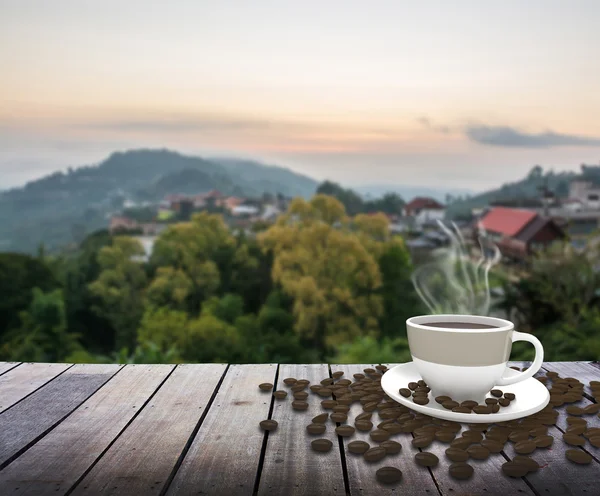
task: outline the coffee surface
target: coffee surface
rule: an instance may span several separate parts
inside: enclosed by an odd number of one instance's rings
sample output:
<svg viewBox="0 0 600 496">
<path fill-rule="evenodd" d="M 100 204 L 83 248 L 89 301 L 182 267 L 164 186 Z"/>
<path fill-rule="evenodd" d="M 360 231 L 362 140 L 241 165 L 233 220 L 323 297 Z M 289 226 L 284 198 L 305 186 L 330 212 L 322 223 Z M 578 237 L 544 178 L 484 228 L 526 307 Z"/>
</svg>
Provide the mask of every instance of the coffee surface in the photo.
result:
<svg viewBox="0 0 600 496">
<path fill-rule="evenodd" d="M 421 324 L 430 327 L 442 328 L 457 329 L 493 329 L 498 327 L 490 325 L 476 323 L 456 322 L 432 322 L 430 323 Z"/>
</svg>

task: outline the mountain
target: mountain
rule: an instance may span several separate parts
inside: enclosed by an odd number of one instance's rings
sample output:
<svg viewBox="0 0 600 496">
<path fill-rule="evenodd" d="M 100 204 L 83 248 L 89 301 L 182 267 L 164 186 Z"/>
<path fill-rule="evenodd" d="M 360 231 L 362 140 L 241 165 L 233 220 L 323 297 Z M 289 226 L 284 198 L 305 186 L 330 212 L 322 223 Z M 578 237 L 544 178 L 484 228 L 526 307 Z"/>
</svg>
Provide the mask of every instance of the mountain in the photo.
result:
<svg viewBox="0 0 600 496">
<path fill-rule="evenodd" d="M 157 201 L 170 193 L 199 193 L 217 189 L 226 194 L 257 196 L 265 192 L 284 195 L 309 197 L 316 191 L 316 181 L 283 168 L 265 165 L 258 162 L 232 159 L 208 159 L 183 155 L 169 150 L 132 150 L 114 153 L 100 164 L 69 169 L 67 173 L 57 172 L 28 183 L 23 187 L 0 192 L 0 250 L 33 252 L 42 242 L 51 250 L 79 240 L 90 232 L 107 225 L 110 214 L 119 211 L 125 199 L 137 201 Z"/>
<path fill-rule="evenodd" d="M 390 184 L 372 184 L 353 187 L 352 189 L 365 197 L 380 197 L 387 193 L 392 192 L 398 194 L 407 202 L 418 196 L 431 197 L 443 203 L 446 201 L 446 195 L 450 194 L 454 197 L 472 195 L 476 193 L 472 190 L 451 188 L 447 189 L 415 186 L 406 186 Z"/>
</svg>

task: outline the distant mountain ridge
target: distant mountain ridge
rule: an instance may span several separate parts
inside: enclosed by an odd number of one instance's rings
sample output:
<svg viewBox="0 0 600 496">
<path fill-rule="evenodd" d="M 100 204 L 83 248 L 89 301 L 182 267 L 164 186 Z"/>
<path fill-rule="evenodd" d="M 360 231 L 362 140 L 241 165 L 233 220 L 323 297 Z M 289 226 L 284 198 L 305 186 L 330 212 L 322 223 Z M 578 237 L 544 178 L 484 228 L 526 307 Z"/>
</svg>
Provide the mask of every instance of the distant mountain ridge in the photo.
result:
<svg viewBox="0 0 600 496">
<path fill-rule="evenodd" d="M 0 192 L 0 246 L 2 250 L 33 251 L 43 242 L 50 250 L 75 241 L 91 231 L 106 226 L 110 214 L 118 210 L 126 200 L 157 202 L 169 193 L 199 193 L 217 189 L 227 195 L 260 196 L 265 192 L 290 196 L 310 197 L 317 189 L 317 181 L 281 167 L 269 166 L 253 161 L 245 160 L 193 157 L 164 149 L 158 150 L 144 149 L 114 153 L 97 165 L 70 168 L 67 172 L 57 172 L 30 182 L 20 188 L 14 188 Z"/>
</svg>

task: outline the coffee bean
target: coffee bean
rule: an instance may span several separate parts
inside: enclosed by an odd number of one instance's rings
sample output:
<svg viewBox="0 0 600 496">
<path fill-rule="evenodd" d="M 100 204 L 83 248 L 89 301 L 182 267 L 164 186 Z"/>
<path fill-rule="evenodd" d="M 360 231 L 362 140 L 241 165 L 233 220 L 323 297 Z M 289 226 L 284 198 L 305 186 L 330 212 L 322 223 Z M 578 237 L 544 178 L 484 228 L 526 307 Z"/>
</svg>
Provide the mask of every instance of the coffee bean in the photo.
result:
<svg viewBox="0 0 600 496">
<path fill-rule="evenodd" d="M 326 439 L 318 439 L 311 442 L 311 446 L 314 451 L 323 452 L 327 452 L 331 450 L 333 444 L 330 440 Z"/>
<path fill-rule="evenodd" d="M 451 447 L 445 450 L 446 455 L 451 461 L 458 462 L 463 462 L 468 460 L 469 456 L 466 450 L 457 448 Z"/>
<path fill-rule="evenodd" d="M 491 405 L 491 413 L 496 414 L 494 413 L 498 413 L 500 409 L 500 405 L 496 404 L 495 405 Z"/>
<path fill-rule="evenodd" d="M 331 420 L 332 420 L 337 423 L 342 423 L 346 422 L 348 417 L 345 413 L 338 412 L 336 413 L 332 413 L 330 416 Z"/>
<path fill-rule="evenodd" d="M 326 378 L 319 382 L 323 386 L 328 386 L 333 384 L 334 380 L 333 378 Z"/>
<path fill-rule="evenodd" d="M 321 385 L 317 384 L 313 385 L 312 384 L 309 388 L 313 393 L 317 393 L 322 387 Z"/>
<path fill-rule="evenodd" d="M 583 436 L 588 439 L 592 437 L 600 436 L 600 427 L 595 427 L 587 429 L 583 432 Z"/>
<path fill-rule="evenodd" d="M 369 431 L 373 428 L 373 424 L 371 421 L 367 420 L 357 420 L 359 421 L 355 421 L 355 428 L 360 431 Z"/>
<path fill-rule="evenodd" d="M 498 389 L 494 389 L 490 391 L 490 393 L 493 397 L 497 398 L 501 398 L 503 395 L 503 391 L 502 391 Z"/>
<path fill-rule="evenodd" d="M 575 424 L 569 426 L 566 431 L 567 434 L 578 435 L 582 435 L 587 429 L 587 425 L 585 424 Z"/>
<path fill-rule="evenodd" d="M 408 388 L 412 391 L 416 390 L 418 386 L 418 383 L 416 382 L 411 382 L 408 384 Z"/>
<path fill-rule="evenodd" d="M 369 375 L 376 373 L 376 370 L 372 368 L 367 368 L 362 371 L 366 374 Z"/>
<path fill-rule="evenodd" d="M 355 428 L 349 425 L 340 425 L 342 426 L 338 426 L 335 430 L 338 435 L 343 437 L 347 437 L 352 436 L 355 432 Z"/>
<path fill-rule="evenodd" d="M 376 476 L 377 480 L 384 484 L 393 484 L 399 482 L 402 478 L 402 472 L 398 468 L 392 467 L 382 467 L 376 471 Z"/>
<path fill-rule="evenodd" d="M 465 450 L 472 444 L 474 444 L 467 438 L 458 438 L 460 439 L 456 439 L 450 443 L 450 447 Z"/>
<path fill-rule="evenodd" d="M 316 391 L 319 396 L 325 397 L 329 397 L 332 395 L 333 391 L 329 388 L 321 387 L 320 389 Z"/>
<path fill-rule="evenodd" d="M 415 454 L 415 460 L 418 465 L 426 467 L 432 467 L 436 466 L 439 462 L 438 458 L 435 454 L 428 452 L 420 452 Z"/>
<path fill-rule="evenodd" d="M 312 423 L 307 426 L 306 429 L 309 434 L 322 434 L 325 432 L 326 428 L 325 424 L 319 423 Z"/>
<path fill-rule="evenodd" d="M 263 430 L 268 431 L 272 431 L 276 430 L 278 426 L 278 422 L 274 420 L 265 420 L 261 421 L 259 425 Z"/>
<path fill-rule="evenodd" d="M 299 400 L 296 400 L 292 402 L 292 408 L 296 410 L 306 410 L 308 407 L 309 406 L 307 402 Z"/>
<path fill-rule="evenodd" d="M 400 424 L 396 423 L 391 423 L 393 424 L 386 425 L 382 427 L 382 429 L 387 431 L 388 432 L 392 435 L 398 434 L 402 432 L 403 432 L 403 428 Z"/>
<path fill-rule="evenodd" d="M 576 417 L 567 417 L 566 420 L 567 424 L 571 425 L 580 424 L 586 425 L 587 423 L 587 421 L 585 419 Z"/>
<path fill-rule="evenodd" d="M 340 413 L 346 413 L 349 411 L 350 407 L 347 405 L 337 405 L 333 407 L 333 412 Z"/>
<path fill-rule="evenodd" d="M 297 391 L 299 392 L 294 392 L 293 395 L 294 399 L 299 400 L 304 400 L 308 397 L 308 393 L 304 391 Z"/>
<path fill-rule="evenodd" d="M 483 435 L 481 432 L 472 430 L 467 430 L 462 433 L 462 437 L 470 439 L 471 441 L 475 443 L 479 442 L 483 439 Z"/>
<path fill-rule="evenodd" d="M 287 397 L 287 392 L 283 390 L 278 390 L 274 392 L 273 395 L 276 399 L 283 399 Z"/>
<path fill-rule="evenodd" d="M 435 397 L 435 401 L 439 404 L 443 404 L 445 401 L 449 401 L 452 399 L 448 396 L 441 395 L 443 396 L 439 396 Z"/>
<path fill-rule="evenodd" d="M 494 405 L 498 404 L 498 399 L 494 398 L 486 398 L 485 400 L 485 404 L 488 405 Z"/>
<path fill-rule="evenodd" d="M 338 379 L 340 379 L 344 374 L 344 372 L 342 371 L 337 371 L 332 373 L 332 377 L 337 380 Z"/>
<path fill-rule="evenodd" d="M 326 409 L 333 409 L 338 404 L 337 401 L 333 400 L 325 400 L 321 401 L 321 406 Z"/>
<path fill-rule="evenodd" d="M 582 408 L 572 405 L 568 406 L 567 406 L 565 410 L 569 415 L 580 416 L 584 413 Z"/>
<path fill-rule="evenodd" d="M 565 453 L 567 459 L 575 463 L 582 464 L 587 464 L 591 463 L 592 459 L 593 459 L 591 455 L 581 450 L 577 449 L 568 449 Z"/>
<path fill-rule="evenodd" d="M 546 448 L 550 447 L 553 443 L 554 439 L 552 436 L 548 435 L 541 435 L 533 438 L 533 442 L 534 442 L 537 448 Z"/>
<path fill-rule="evenodd" d="M 487 438 L 481 441 L 481 445 L 488 449 L 490 453 L 499 453 L 503 450 L 504 446 L 502 442 L 495 440 Z"/>
<path fill-rule="evenodd" d="M 297 379 L 293 378 L 290 377 L 290 378 L 283 379 L 284 384 L 290 386 L 294 385 L 297 381 Z"/>
<path fill-rule="evenodd" d="M 533 452 L 536 448 L 537 447 L 535 441 L 525 440 L 523 441 L 518 442 L 514 445 L 514 449 L 516 453 L 521 454 L 528 454 Z"/>
<path fill-rule="evenodd" d="M 358 440 L 359 441 L 353 441 L 349 443 L 348 444 L 348 451 L 355 454 L 362 454 L 369 450 L 370 446 L 367 442 Z"/>
<path fill-rule="evenodd" d="M 504 445 L 508 439 L 508 433 L 503 431 L 488 431 L 486 434 L 486 439 L 496 441 L 503 444 Z"/>
<path fill-rule="evenodd" d="M 477 414 L 488 414 L 492 413 L 492 408 L 487 405 L 478 405 L 473 408 L 473 412 Z"/>
<path fill-rule="evenodd" d="M 291 390 L 292 392 L 296 392 L 303 391 L 306 387 L 307 386 L 303 384 L 299 384 L 298 382 L 291 386 Z M 320 386 L 317 387 L 320 388 Z"/>
<path fill-rule="evenodd" d="M 462 407 L 465 407 L 471 410 L 476 406 L 479 404 L 475 401 L 471 400 L 466 400 L 460 403 L 461 408 Z"/>
<path fill-rule="evenodd" d="M 459 413 L 467 414 L 471 414 L 471 410 L 469 408 L 461 406 L 459 406 L 452 409 L 452 412 Z"/>
<path fill-rule="evenodd" d="M 588 440 L 591 445 L 597 448 L 600 448 L 600 435 L 595 435 L 590 437 L 589 436 Z"/>
<path fill-rule="evenodd" d="M 391 440 L 386 440 L 378 446 L 383 447 L 388 455 L 396 454 L 400 452 L 402 448 L 401 444 L 395 441 Z"/>
<path fill-rule="evenodd" d="M 427 447 L 433 443 L 434 437 L 430 435 L 422 435 L 424 436 L 415 437 L 411 442 L 414 447 L 419 448 L 423 448 Z"/>
<path fill-rule="evenodd" d="M 370 435 L 371 439 L 377 442 L 382 442 L 387 440 L 390 438 L 390 434 L 388 431 L 381 429 L 377 429 L 370 432 Z"/>
<path fill-rule="evenodd" d="M 553 371 L 550 371 L 546 373 L 546 376 L 551 379 L 555 379 L 559 377 L 559 375 L 558 373 Z"/>
<path fill-rule="evenodd" d="M 515 430 L 510 433 L 508 437 L 509 440 L 514 443 L 518 443 L 519 442 L 528 440 L 530 436 L 529 437 L 529 432 L 524 430 Z"/>
<path fill-rule="evenodd" d="M 529 431 L 529 435 L 533 437 L 546 435 L 548 430 L 548 428 L 544 426 L 539 426 L 541 427 L 536 427 L 530 430 Z"/>
<path fill-rule="evenodd" d="M 600 412 L 600 403 L 595 403 L 597 404 L 590 404 L 584 408 L 583 409 L 583 413 L 587 415 L 590 414 L 594 414 Z"/>
<path fill-rule="evenodd" d="M 541 376 L 536 378 L 539 382 L 541 382 L 545 384 L 548 380 L 549 379 L 545 376 Z"/>
<path fill-rule="evenodd" d="M 350 405 L 354 402 L 353 401 L 352 397 L 348 395 L 343 396 L 339 396 L 338 394 L 337 399 L 338 404 L 347 405 L 349 406 Z"/>
<path fill-rule="evenodd" d="M 563 441 L 568 444 L 570 445 L 577 446 L 584 446 L 585 444 L 585 438 L 571 434 L 565 434 L 567 433 L 563 434 Z"/>
<path fill-rule="evenodd" d="M 518 455 L 513 458 L 512 462 L 525 466 L 529 472 L 536 472 L 540 467 L 536 461 L 530 457 Z"/>
<path fill-rule="evenodd" d="M 310 383 L 310 381 L 306 379 L 301 379 L 297 380 L 296 384 L 301 385 L 308 386 Z"/>
<path fill-rule="evenodd" d="M 456 462 L 451 464 L 449 468 L 449 472 L 450 476 L 456 479 L 463 480 L 468 479 L 472 476 L 474 471 L 472 466 L 464 462 Z"/>
<path fill-rule="evenodd" d="M 329 416 L 329 414 L 328 413 L 324 413 L 316 416 L 312 419 L 312 422 L 321 424 L 326 422 Z"/>
<path fill-rule="evenodd" d="M 502 466 L 502 470 L 505 475 L 515 478 L 519 478 L 523 477 L 529 473 L 528 467 L 524 464 L 513 462 L 505 462 Z"/>
<path fill-rule="evenodd" d="M 399 388 L 399 393 L 404 397 L 410 397 L 411 395 L 411 390 L 407 388 L 401 388 L 400 390 Z"/>
<path fill-rule="evenodd" d="M 269 383 L 263 383 L 258 386 L 262 391 L 271 391 L 273 388 L 273 384 Z"/>
<path fill-rule="evenodd" d="M 414 403 L 420 405 L 425 405 L 429 403 L 429 399 L 427 397 L 421 398 L 423 397 L 415 397 L 413 400 Z"/>
<path fill-rule="evenodd" d="M 355 420 L 370 420 L 372 417 L 372 413 L 370 412 L 364 412 L 357 415 Z"/>
<path fill-rule="evenodd" d="M 510 400 L 509 400 L 505 398 L 500 398 L 498 401 L 499 405 L 503 407 L 506 407 L 510 405 Z"/>
<path fill-rule="evenodd" d="M 514 393 L 504 393 L 504 398 L 509 399 L 507 400 L 511 401 L 515 400 L 516 396 Z"/>
<path fill-rule="evenodd" d="M 467 450 L 467 452 L 471 458 L 479 460 L 486 460 L 489 456 L 490 452 L 485 446 L 481 445 L 471 445 Z"/>
<path fill-rule="evenodd" d="M 450 401 L 445 401 L 442 405 L 445 409 L 452 410 L 452 409 L 457 407 L 460 406 L 459 403 L 453 400 L 448 400 Z"/>
<path fill-rule="evenodd" d="M 373 447 L 366 451 L 363 456 L 364 456 L 365 461 L 370 462 L 376 462 L 382 460 L 386 455 L 386 451 L 384 447 L 376 446 L 378 447 Z"/>
<path fill-rule="evenodd" d="M 487 430 L 490 426 L 489 424 L 483 423 L 470 423 L 472 424 L 467 424 L 470 430 L 480 431 L 482 432 Z M 457 431 L 458 431 L 462 428 L 460 424 L 456 424 L 457 426 Z"/>
</svg>

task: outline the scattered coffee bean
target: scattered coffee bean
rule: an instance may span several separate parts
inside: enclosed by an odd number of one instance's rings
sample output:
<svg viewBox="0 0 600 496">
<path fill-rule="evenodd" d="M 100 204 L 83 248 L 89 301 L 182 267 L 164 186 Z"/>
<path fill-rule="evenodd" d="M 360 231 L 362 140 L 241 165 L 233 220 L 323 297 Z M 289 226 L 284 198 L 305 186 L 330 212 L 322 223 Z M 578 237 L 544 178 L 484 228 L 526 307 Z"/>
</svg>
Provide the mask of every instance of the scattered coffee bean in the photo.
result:
<svg viewBox="0 0 600 496">
<path fill-rule="evenodd" d="M 388 455 L 396 454 L 400 452 L 402 448 L 401 444 L 395 441 L 391 440 L 386 440 L 378 446 L 383 447 Z"/>
<path fill-rule="evenodd" d="M 297 381 L 297 379 L 293 378 L 287 378 L 283 380 L 284 384 L 290 386 L 294 385 Z"/>
<path fill-rule="evenodd" d="M 525 466 L 529 472 L 536 472 L 540 467 L 536 461 L 530 457 L 518 455 L 513 458 L 512 462 Z"/>
<path fill-rule="evenodd" d="M 563 433 L 563 441 L 568 444 L 574 446 L 584 446 L 585 444 L 585 438 L 576 435 Z"/>
<path fill-rule="evenodd" d="M 335 406 L 334 405 L 333 412 L 338 413 L 348 413 L 348 412 L 350 408 L 348 405 L 341 405 L 339 404 Z"/>
<path fill-rule="evenodd" d="M 566 434 L 578 435 L 582 435 L 587 429 L 587 425 L 585 424 L 573 424 L 568 427 L 566 431 Z"/>
<path fill-rule="evenodd" d="M 332 384 L 333 384 L 334 380 L 333 378 L 326 378 L 319 382 L 323 386 L 328 386 Z"/>
<path fill-rule="evenodd" d="M 510 461 L 511 462 L 505 462 L 502 466 L 502 470 L 505 475 L 515 478 L 519 478 L 523 477 L 529 473 L 528 467 L 524 464 L 522 464 Z"/>
<path fill-rule="evenodd" d="M 415 460 L 418 465 L 426 467 L 432 467 L 436 466 L 439 462 L 438 458 L 435 454 L 428 452 L 420 452 L 415 454 Z"/>
<path fill-rule="evenodd" d="M 536 427 L 530 430 L 529 431 L 529 435 L 533 437 L 542 436 L 547 434 L 548 430 L 549 429 L 545 426 L 539 426 L 541 427 Z"/>
<path fill-rule="evenodd" d="M 583 432 L 583 436 L 589 439 L 593 437 L 600 436 L 600 427 L 595 427 L 587 429 Z"/>
<path fill-rule="evenodd" d="M 336 413 L 332 413 L 330 416 L 331 420 L 337 423 L 342 423 L 346 422 L 348 417 L 345 413 L 338 412 Z"/>
<path fill-rule="evenodd" d="M 443 408 L 450 410 L 459 406 L 460 406 L 459 403 L 453 400 L 450 400 L 443 403 L 442 404 Z"/>
<path fill-rule="evenodd" d="M 410 397 L 411 395 L 411 390 L 407 388 L 401 388 L 400 390 L 399 388 L 399 393 L 404 397 Z"/>
<path fill-rule="evenodd" d="M 468 460 L 469 456 L 466 450 L 457 448 L 451 447 L 445 450 L 446 455 L 451 461 L 458 462 L 464 462 Z"/>
<path fill-rule="evenodd" d="M 580 416 L 584 413 L 582 408 L 572 405 L 566 407 L 565 411 L 570 415 L 576 416 Z"/>
<path fill-rule="evenodd" d="M 296 391 L 298 392 L 294 392 L 293 395 L 294 399 L 299 400 L 304 400 L 308 398 L 308 393 L 304 391 Z"/>
<path fill-rule="evenodd" d="M 382 467 L 376 471 L 376 477 L 381 483 L 386 484 L 393 484 L 399 482 L 402 478 L 402 472 L 398 468 L 392 467 Z"/>
<path fill-rule="evenodd" d="M 503 450 L 504 446 L 502 442 L 495 440 L 487 438 L 481 441 L 481 445 L 488 449 L 490 453 L 499 453 Z"/>
<path fill-rule="evenodd" d="M 354 426 L 355 424 L 356 429 L 360 431 L 369 431 L 373 428 L 373 424 L 371 421 L 367 420 L 356 420 Z"/>
<path fill-rule="evenodd" d="M 382 442 L 387 440 L 390 438 L 390 434 L 388 431 L 381 429 L 377 429 L 370 432 L 370 438 L 377 442 Z"/>
<path fill-rule="evenodd" d="M 493 397 L 497 398 L 501 398 L 503 395 L 503 391 L 502 391 L 498 389 L 494 389 L 490 391 L 490 393 Z"/>
<path fill-rule="evenodd" d="M 274 392 L 273 395 L 276 399 L 283 399 L 287 397 L 287 392 L 283 390 L 278 390 Z"/>
<path fill-rule="evenodd" d="M 332 373 L 332 377 L 337 380 L 338 379 L 340 379 L 344 374 L 344 372 L 342 371 L 337 371 Z"/>
<path fill-rule="evenodd" d="M 369 375 L 376 373 L 376 370 L 373 368 L 367 368 L 362 371 L 366 374 Z"/>
<path fill-rule="evenodd" d="M 485 400 L 485 404 L 488 405 L 494 405 L 498 404 L 498 399 L 496 398 L 486 398 Z"/>
<path fill-rule="evenodd" d="M 587 415 L 592 414 L 594 414 L 600 412 L 600 403 L 596 403 L 594 404 L 590 404 L 584 408 L 583 409 L 583 413 Z"/>
<path fill-rule="evenodd" d="M 518 443 L 519 442 L 528 440 L 530 436 L 529 437 L 529 432 L 524 430 L 515 430 L 510 433 L 508 437 L 509 440 L 514 443 Z"/>
<path fill-rule="evenodd" d="M 300 400 L 296 400 L 292 402 L 292 408 L 296 410 L 306 410 L 308 407 L 309 406 L 307 402 L 305 401 Z"/>
<path fill-rule="evenodd" d="M 336 400 L 324 400 L 322 401 L 321 402 L 321 406 L 326 409 L 333 409 L 338 404 Z"/>
<path fill-rule="evenodd" d="M 370 462 L 376 462 L 382 460 L 386 455 L 386 451 L 384 447 L 376 446 L 378 447 L 373 447 L 366 451 L 363 456 L 364 456 L 365 461 Z"/>
<path fill-rule="evenodd" d="M 355 432 L 355 428 L 349 425 L 340 425 L 342 426 L 338 426 L 335 430 L 338 435 L 343 437 L 347 437 L 352 436 Z"/>
<path fill-rule="evenodd" d="M 464 450 L 466 450 L 472 443 L 473 445 L 472 441 L 467 438 L 458 438 L 460 439 L 456 439 L 450 443 L 451 448 L 456 448 Z"/>
<path fill-rule="evenodd" d="M 268 431 L 273 431 L 277 429 L 278 425 L 277 421 L 268 419 L 269 420 L 264 420 L 260 422 L 260 426 L 263 430 Z"/>
<path fill-rule="evenodd" d="M 416 382 L 411 382 L 408 384 L 408 388 L 412 391 L 416 390 L 418 386 L 418 383 Z"/>
<path fill-rule="evenodd" d="M 475 401 L 471 400 L 466 400 L 460 403 L 461 408 L 462 407 L 465 407 L 471 410 L 476 406 L 479 404 Z"/>
<path fill-rule="evenodd" d="M 515 400 L 516 396 L 514 393 L 504 393 L 504 398 L 509 399 L 507 400 L 511 401 Z"/>
<path fill-rule="evenodd" d="M 585 419 L 576 417 L 567 417 L 566 422 L 570 425 L 582 424 L 586 426 L 587 422 Z"/>
<path fill-rule="evenodd" d="M 306 379 L 299 379 L 301 380 L 297 380 L 296 384 L 298 385 L 302 385 L 307 386 L 310 384 L 310 381 Z"/>
<path fill-rule="evenodd" d="M 424 436 L 415 437 L 411 442 L 412 445 L 417 448 L 423 448 L 427 447 L 432 444 L 433 440 L 434 442 L 434 437 L 430 435 L 422 435 Z"/>
<path fill-rule="evenodd" d="M 478 460 L 486 460 L 489 456 L 490 452 L 485 446 L 476 444 L 471 446 L 467 450 L 467 452 L 471 458 Z"/>
<path fill-rule="evenodd" d="M 369 450 L 370 446 L 367 442 L 358 440 L 360 441 L 353 441 L 348 444 L 348 451 L 355 454 L 362 454 Z"/>
<path fill-rule="evenodd" d="M 300 384 L 297 382 L 292 386 L 291 385 L 291 390 L 292 392 L 296 392 L 303 391 L 305 388 L 306 390 L 306 385 L 302 384 Z M 317 386 L 315 387 L 319 388 L 322 386 Z"/>
<path fill-rule="evenodd" d="M 273 388 L 273 384 L 269 383 L 263 383 L 258 386 L 262 391 L 271 391 Z"/>
<path fill-rule="evenodd" d="M 473 443 L 477 443 L 481 441 L 483 438 L 483 434 L 479 431 L 469 430 L 467 430 L 462 433 L 462 437 L 470 439 Z"/>
<path fill-rule="evenodd" d="M 306 429 L 309 434 L 322 434 L 325 432 L 326 428 L 325 424 L 321 423 L 312 423 L 307 426 Z"/>
<path fill-rule="evenodd" d="M 487 405 L 478 405 L 473 408 L 473 412 L 477 414 L 491 414 L 492 412 L 492 408 Z"/>
<path fill-rule="evenodd" d="M 372 416 L 372 413 L 370 412 L 363 412 L 356 416 L 356 420 L 371 420 Z"/>
<path fill-rule="evenodd" d="M 455 439 L 455 434 L 456 433 L 451 430 L 447 429 L 441 429 L 434 433 L 436 439 L 441 442 L 444 443 L 449 443 Z"/>
<path fill-rule="evenodd" d="M 311 446 L 314 451 L 323 452 L 327 452 L 331 450 L 333 444 L 330 440 L 326 439 L 318 439 L 311 442 Z"/>
<path fill-rule="evenodd" d="M 451 464 L 449 468 L 449 472 L 450 476 L 456 479 L 463 480 L 468 479 L 472 476 L 474 471 L 472 466 L 464 462 L 456 462 Z"/>
<path fill-rule="evenodd" d="M 510 405 L 510 400 L 509 400 L 506 398 L 500 398 L 498 401 L 499 405 L 503 407 L 506 407 Z"/>
<path fill-rule="evenodd" d="M 548 435 L 541 435 L 533 438 L 533 442 L 534 442 L 537 448 L 546 448 L 550 447 L 553 443 L 554 439 L 552 436 Z"/>
<path fill-rule="evenodd" d="M 514 445 L 514 449 L 516 453 L 521 454 L 528 454 L 533 452 L 536 448 L 537 447 L 535 441 L 525 440 L 523 441 L 518 442 Z"/>
<path fill-rule="evenodd" d="M 312 420 L 313 423 L 319 423 L 321 424 L 326 422 L 329 416 L 329 414 L 327 413 L 322 413 L 324 414 L 320 414 L 314 417 Z"/>
<path fill-rule="evenodd" d="M 456 413 L 471 414 L 471 410 L 469 408 L 461 406 L 459 406 L 452 409 L 452 411 Z"/>
<path fill-rule="evenodd" d="M 594 435 L 596 436 L 589 437 L 588 440 L 591 445 L 597 448 L 600 448 L 600 435 Z"/>
<path fill-rule="evenodd" d="M 420 405 L 425 405 L 429 403 L 429 399 L 426 397 L 415 397 L 413 400 L 414 403 Z"/>
<path fill-rule="evenodd" d="M 587 464 L 591 463 L 592 459 L 593 459 L 591 455 L 581 450 L 577 449 L 568 449 L 565 453 L 567 459 L 575 463 L 580 464 Z"/>
<path fill-rule="evenodd" d="M 559 374 L 558 373 L 553 371 L 550 371 L 546 373 L 546 375 L 547 377 L 554 380 L 555 379 L 559 378 Z"/>
<path fill-rule="evenodd" d="M 435 397 L 435 401 L 439 404 L 443 404 L 446 401 L 451 401 L 451 398 L 448 396 L 441 395 L 443 396 L 439 396 Z"/>
</svg>

